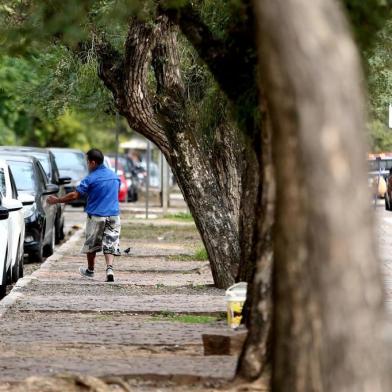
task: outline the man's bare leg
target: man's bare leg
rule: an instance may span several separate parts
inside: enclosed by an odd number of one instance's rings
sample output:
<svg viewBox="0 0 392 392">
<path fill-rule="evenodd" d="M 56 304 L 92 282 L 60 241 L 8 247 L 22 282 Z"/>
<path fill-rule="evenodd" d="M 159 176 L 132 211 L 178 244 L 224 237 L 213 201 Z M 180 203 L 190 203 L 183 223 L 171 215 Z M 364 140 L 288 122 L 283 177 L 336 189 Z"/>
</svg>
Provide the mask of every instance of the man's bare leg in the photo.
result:
<svg viewBox="0 0 392 392">
<path fill-rule="evenodd" d="M 108 266 L 112 266 L 113 268 L 114 256 L 115 255 L 110 254 L 106 254 L 104 255 L 105 257 L 106 264 L 107 268 Z"/>
<path fill-rule="evenodd" d="M 94 277 L 94 272 L 95 262 L 96 252 L 91 252 L 93 253 L 87 253 L 87 256 L 88 268 L 83 267 L 79 267 L 79 271 L 81 275 L 85 277 L 92 278 Z"/>
<path fill-rule="evenodd" d="M 91 252 L 93 253 L 87 253 L 88 268 L 90 271 L 94 271 L 95 264 L 96 252 Z"/>
<path fill-rule="evenodd" d="M 114 255 L 110 254 L 104 254 L 107 268 L 106 273 L 107 280 L 108 282 L 112 282 L 114 281 L 113 268 Z"/>
</svg>

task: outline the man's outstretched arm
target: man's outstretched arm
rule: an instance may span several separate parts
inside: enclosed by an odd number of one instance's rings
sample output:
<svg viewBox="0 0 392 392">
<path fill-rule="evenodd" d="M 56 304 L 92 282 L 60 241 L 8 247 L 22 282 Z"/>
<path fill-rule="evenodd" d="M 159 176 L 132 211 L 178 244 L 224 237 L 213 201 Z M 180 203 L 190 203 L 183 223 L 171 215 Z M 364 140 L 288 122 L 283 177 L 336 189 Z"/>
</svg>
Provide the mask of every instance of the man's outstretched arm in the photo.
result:
<svg viewBox="0 0 392 392">
<path fill-rule="evenodd" d="M 73 192 L 71 192 L 64 196 L 63 197 L 49 196 L 47 200 L 49 204 L 54 205 L 52 204 L 67 203 L 76 200 L 80 199 L 81 198 L 81 194 L 79 192 L 75 191 Z"/>
</svg>

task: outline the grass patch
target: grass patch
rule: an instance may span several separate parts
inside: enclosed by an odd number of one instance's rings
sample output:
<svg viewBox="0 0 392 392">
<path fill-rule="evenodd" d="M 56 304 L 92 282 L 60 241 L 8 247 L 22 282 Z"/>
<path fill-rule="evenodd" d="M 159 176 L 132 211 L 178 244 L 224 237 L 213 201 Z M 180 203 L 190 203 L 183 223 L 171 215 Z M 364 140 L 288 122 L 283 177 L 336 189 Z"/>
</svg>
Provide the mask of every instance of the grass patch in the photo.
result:
<svg viewBox="0 0 392 392">
<path fill-rule="evenodd" d="M 163 217 L 166 219 L 182 221 L 189 222 L 193 222 L 194 220 L 191 214 L 187 212 L 178 212 L 180 213 L 168 214 L 164 215 Z"/>
<path fill-rule="evenodd" d="M 133 240 L 144 240 L 168 242 L 197 242 L 201 241 L 200 236 L 196 228 L 192 226 L 159 226 L 151 224 L 148 225 L 144 224 L 134 224 L 124 224 L 121 230 L 121 237 Z"/>
<path fill-rule="evenodd" d="M 219 320 L 219 318 L 215 316 L 196 315 L 178 314 L 171 312 L 167 311 L 163 311 L 153 315 L 153 318 L 159 321 L 167 321 L 183 323 L 202 324 L 208 324 L 213 323 Z"/>
<path fill-rule="evenodd" d="M 207 252 L 205 248 L 203 247 L 199 247 L 201 248 L 196 249 L 195 253 L 190 255 L 188 254 L 178 255 L 174 255 L 168 256 L 168 259 L 174 261 L 207 261 L 209 260 Z"/>
<path fill-rule="evenodd" d="M 203 247 L 198 249 L 197 249 L 195 253 L 195 260 L 200 261 L 207 261 L 209 260 L 207 252 L 205 248 Z"/>
</svg>

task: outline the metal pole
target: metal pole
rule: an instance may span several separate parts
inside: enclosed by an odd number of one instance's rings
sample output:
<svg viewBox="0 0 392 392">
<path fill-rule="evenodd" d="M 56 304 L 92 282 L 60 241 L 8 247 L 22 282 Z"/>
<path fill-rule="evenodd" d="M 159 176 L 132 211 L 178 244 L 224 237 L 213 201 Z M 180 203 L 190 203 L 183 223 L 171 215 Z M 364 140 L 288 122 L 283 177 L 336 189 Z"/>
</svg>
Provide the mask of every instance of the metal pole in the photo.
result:
<svg viewBox="0 0 392 392">
<path fill-rule="evenodd" d="M 118 169 L 118 164 L 119 146 L 119 141 L 120 125 L 120 121 L 119 114 L 120 113 L 116 112 L 116 143 L 115 166 L 115 172 L 117 175 Z"/>
<path fill-rule="evenodd" d="M 147 169 L 146 188 L 146 219 L 148 219 L 149 209 L 149 197 L 150 177 L 150 171 L 151 151 L 151 143 L 148 139 L 147 146 Z"/>
<path fill-rule="evenodd" d="M 168 164 L 165 158 L 163 158 L 163 175 L 162 182 L 163 182 L 162 186 L 162 190 L 163 210 L 163 214 L 167 214 L 168 210 L 169 200 L 169 169 Z"/>
<path fill-rule="evenodd" d="M 378 163 L 378 171 L 377 184 L 377 188 L 375 194 L 374 205 L 376 209 L 377 206 L 378 194 L 380 181 L 381 169 L 381 157 L 377 157 L 376 159 Z"/>
<path fill-rule="evenodd" d="M 162 207 L 164 206 L 163 201 L 163 158 L 164 160 L 162 152 L 159 149 L 159 165 L 160 183 L 160 207 Z"/>
</svg>

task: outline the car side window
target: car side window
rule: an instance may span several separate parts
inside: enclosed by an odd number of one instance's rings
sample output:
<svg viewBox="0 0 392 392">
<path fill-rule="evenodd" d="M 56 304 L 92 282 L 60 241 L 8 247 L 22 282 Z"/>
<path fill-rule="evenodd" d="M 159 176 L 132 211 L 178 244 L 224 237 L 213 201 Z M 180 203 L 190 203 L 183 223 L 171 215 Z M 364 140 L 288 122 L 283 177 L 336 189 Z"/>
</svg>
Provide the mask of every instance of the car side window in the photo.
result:
<svg viewBox="0 0 392 392">
<path fill-rule="evenodd" d="M 6 189 L 5 174 L 3 169 L 0 169 L 0 192 L 2 196 L 6 197 L 7 195 Z"/>
<path fill-rule="evenodd" d="M 43 185 L 44 188 L 47 188 L 47 186 L 49 183 L 49 181 L 45 172 L 41 164 L 37 161 L 36 163 L 39 175 L 40 181 Z"/>
<path fill-rule="evenodd" d="M 15 181 L 11 170 L 9 168 L 9 174 L 11 185 L 12 197 L 13 199 L 17 199 L 18 198 L 18 194 Z"/>
<path fill-rule="evenodd" d="M 55 184 L 58 184 L 59 182 L 59 176 L 60 178 L 59 172 L 54 156 L 50 155 L 50 159 L 53 173 L 53 181 L 51 181 Z"/>
</svg>

